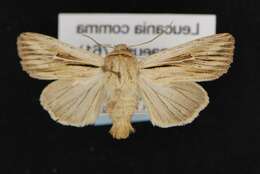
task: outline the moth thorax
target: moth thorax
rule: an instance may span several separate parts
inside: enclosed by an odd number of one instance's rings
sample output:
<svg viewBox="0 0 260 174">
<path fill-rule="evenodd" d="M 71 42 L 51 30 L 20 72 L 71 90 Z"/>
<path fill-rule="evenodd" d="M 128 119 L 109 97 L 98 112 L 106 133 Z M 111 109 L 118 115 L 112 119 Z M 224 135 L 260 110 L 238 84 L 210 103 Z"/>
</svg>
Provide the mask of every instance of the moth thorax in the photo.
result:
<svg viewBox="0 0 260 174">
<path fill-rule="evenodd" d="M 129 50 L 129 49 L 126 44 L 119 44 L 115 46 L 114 50 L 117 51 L 123 51 L 121 50 L 125 51 Z"/>
</svg>

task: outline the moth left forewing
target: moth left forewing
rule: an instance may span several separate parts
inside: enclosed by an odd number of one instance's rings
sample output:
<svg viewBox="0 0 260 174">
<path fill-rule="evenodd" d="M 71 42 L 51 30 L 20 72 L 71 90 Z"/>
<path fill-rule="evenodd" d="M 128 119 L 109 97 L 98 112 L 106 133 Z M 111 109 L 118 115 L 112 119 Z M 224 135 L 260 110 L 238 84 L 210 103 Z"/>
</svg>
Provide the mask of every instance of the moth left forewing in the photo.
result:
<svg viewBox="0 0 260 174">
<path fill-rule="evenodd" d="M 213 80 L 218 78 L 225 73 L 226 73 L 231 64 L 233 60 L 234 45 L 235 43 L 234 39 L 232 35 L 227 33 L 222 33 L 194 40 L 176 47 L 162 51 L 147 57 L 139 62 L 140 72 L 142 75 L 162 83 L 181 81 L 204 81 Z"/>
<path fill-rule="evenodd" d="M 26 32 L 21 34 L 20 35 L 17 40 L 17 47 L 19 56 L 21 59 L 21 64 L 23 68 L 31 77 L 39 79 L 51 80 L 60 79 L 66 79 L 70 78 L 91 76 L 95 75 L 104 64 L 104 59 L 98 55 L 92 53 L 78 48 L 73 47 L 68 44 L 62 42 L 52 37 L 37 33 Z"/>
</svg>

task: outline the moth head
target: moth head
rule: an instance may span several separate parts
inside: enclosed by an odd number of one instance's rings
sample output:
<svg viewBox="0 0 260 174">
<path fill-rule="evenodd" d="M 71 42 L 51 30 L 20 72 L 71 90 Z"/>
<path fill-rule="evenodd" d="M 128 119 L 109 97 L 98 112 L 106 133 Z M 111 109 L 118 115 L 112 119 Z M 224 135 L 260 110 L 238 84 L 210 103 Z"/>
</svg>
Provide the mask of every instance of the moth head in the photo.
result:
<svg viewBox="0 0 260 174">
<path fill-rule="evenodd" d="M 129 50 L 129 49 L 126 44 L 119 44 L 115 46 L 114 49 L 114 50 L 119 51 L 126 50 L 124 51 L 128 50 Z"/>
</svg>

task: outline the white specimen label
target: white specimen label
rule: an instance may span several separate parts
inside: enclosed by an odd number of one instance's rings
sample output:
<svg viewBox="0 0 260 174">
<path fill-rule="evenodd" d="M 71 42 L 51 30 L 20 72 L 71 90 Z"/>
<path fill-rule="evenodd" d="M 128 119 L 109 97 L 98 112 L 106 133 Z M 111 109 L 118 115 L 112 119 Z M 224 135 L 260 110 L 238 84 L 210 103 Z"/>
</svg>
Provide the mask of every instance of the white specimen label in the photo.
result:
<svg viewBox="0 0 260 174">
<path fill-rule="evenodd" d="M 83 34 L 89 35 L 100 43 L 114 45 L 122 43 L 129 45 L 133 45 L 150 40 L 163 30 L 164 34 L 154 41 L 148 44 L 138 47 L 132 49 L 133 53 L 139 58 L 142 58 L 166 48 L 170 48 L 182 43 L 201 37 L 211 35 L 216 33 L 216 16 L 211 14 L 209 15 L 187 14 L 119 14 L 87 13 L 60 13 L 58 21 L 58 38 L 62 41 L 66 42 L 74 46 L 83 48 L 85 49 L 104 56 L 112 49 L 108 48 L 101 48 L 89 39 L 83 36 Z M 137 111 L 133 117 L 132 122 L 149 121 L 149 117 L 142 102 L 141 101 Z M 95 125 L 99 125 L 112 124 L 106 113 L 102 112 Z"/>
</svg>

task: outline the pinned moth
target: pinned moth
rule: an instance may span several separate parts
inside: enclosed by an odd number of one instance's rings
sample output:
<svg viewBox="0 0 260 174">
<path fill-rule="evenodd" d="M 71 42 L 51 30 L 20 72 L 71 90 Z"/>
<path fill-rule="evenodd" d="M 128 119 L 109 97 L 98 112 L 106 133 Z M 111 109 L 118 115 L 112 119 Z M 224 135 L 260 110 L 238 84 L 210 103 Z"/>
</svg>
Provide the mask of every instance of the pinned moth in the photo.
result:
<svg viewBox="0 0 260 174">
<path fill-rule="evenodd" d="M 226 73 L 233 59 L 234 45 L 235 41 L 232 35 L 227 33 L 223 33 L 205 37 L 194 40 L 170 49 L 164 50 L 139 60 L 132 54 L 128 46 L 124 44 L 115 45 L 112 51 L 104 58 L 100 56 L 85 50 L 73 47 L 54 38 L 41 34 L 28 32 L 20 34 L 17 40 L 18 51 L 22 67 L 31 77 L 46 80 L 56 80 L 48 85 L 43 91 L 40 97 L 41 104 L 49 113 L 52 119 L 64 125 L 68 125 L 80 127 L 87 125 L 94 124 L 100 112 L 102 106 L 105 106 L 113 124 L 110 132 L 115 139 L 126 139 L 134 130 L 131 124 L 131 119 L 132 115 L 136 110 L 140 96 L 144 102 L 149 113 L 150 119 L 152 124 L 163 128 L 184 125 L 192 122 L 204 108 L 208 105 L 209 101 L 207 93 L 197 82 L 213 80 Z"/>
</svg>

